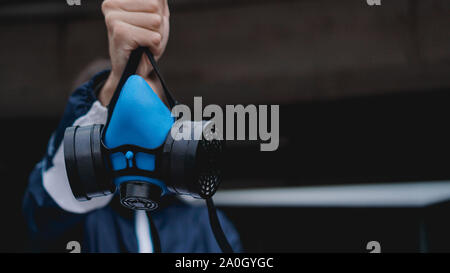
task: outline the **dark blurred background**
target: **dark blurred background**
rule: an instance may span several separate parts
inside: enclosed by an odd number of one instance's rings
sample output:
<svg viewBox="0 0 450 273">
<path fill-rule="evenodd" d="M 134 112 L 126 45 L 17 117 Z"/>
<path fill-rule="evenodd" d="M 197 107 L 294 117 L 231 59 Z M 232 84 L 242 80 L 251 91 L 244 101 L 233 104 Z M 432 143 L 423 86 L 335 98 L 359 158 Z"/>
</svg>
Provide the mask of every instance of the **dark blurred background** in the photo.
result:
<svg viewBox="0 0 450 273">
<path fill-rule="evenodd" d="M 410 183 L 428 181 L 442 181 L 444 186 L 450 178 L 449 163 L 450 151 L 448 125 L 450 94 L 450 2 L 445 0 L 413 0 L 381 1 L 381 6 L 369 6 L 365 0 L 213 0 L 169 0 L 171 11 L 171 35 L 166 52 L 160 63 L 165 79 L 178 99 L 188 105 L 193 103 L 193 96 L 203 96 L 203 104 L 280 104 L 280 148 L 275 152 L 258 152 L 258 143 L 244 142 L 230 145 L 227 155 L 226 178 L 221 187 L 226 193 L 246 189 L 292 188 L 368 184 Z M 108 57 L 106 32 L 100 9 L 101 0 L 81 0 L 81 6 L 69 6 L 62 0 L 20 1 L 1 0 L 0 5 L 0 111 L 2 154 L 0 158 L 0 180 L 3 184 L 0 207 L 2 222 L 0 233 L 0 252 L 19 252 L 28 250 L 25 224 L 21 215 L 21 203 L 29 172 L 43 155 L 47 142 L 63 111 L 67 98 L 92 63 L 101 64 Z M 380 240 L 385 251 L 450 251 L 450 241 L 447 203 L 450 193 L 443 192 L 445 197 L 416 205 L 357 206 L 312 204 L 273 206 L 269 205 L 249 206 L 218 202 L 240 230 L 244 246 L 248 251 L 365 251 L 365 244 L 371 240 Z M 421 200 L 422 196 L 409 196 L 414 200 Z"/>
</svg>

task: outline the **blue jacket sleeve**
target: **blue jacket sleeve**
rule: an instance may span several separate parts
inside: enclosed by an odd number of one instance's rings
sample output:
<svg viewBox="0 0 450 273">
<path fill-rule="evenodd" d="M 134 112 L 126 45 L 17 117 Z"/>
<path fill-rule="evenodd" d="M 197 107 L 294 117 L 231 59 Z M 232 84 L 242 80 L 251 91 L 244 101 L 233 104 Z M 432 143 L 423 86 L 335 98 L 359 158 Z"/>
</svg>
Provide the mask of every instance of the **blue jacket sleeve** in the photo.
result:
<svg viewBox="0 0 450 273">
<path fill-rule="evenodd" d="M 192 205 L 178 200 L 169 206 L 152 213 L 152 217 L 159 234 L 160 240 L 162 244 L 161 249 L 163 253 L 218 253 L 222 252 L 216 240 L 211 227 L 209 219 L 208 212 L 206 205 Z M 225 214 L 221 210 L 217 210 L 217 214 L 224 233 L 234 252 L 238 253 L 243 251 L 239 235 L 235 227 Z"/>
<path fill-rule="evenodd" d="M 84 122 L 98 121 L 98 119 L 87 117 L 93 106 L 96 101 L 96 97 L 94 93 L 94 88 L 106 78 L 108 72 L 104 71 L 96 75 L 88 82 L 76 89 L 69 99 L 61 121 L 49 140 L 46 153 L 43 158 L 35 167 L 30 175 L 23 201 L 23 211 L 33 244 L 41 242 L 48 242 L 59 237 L 71 227 L 83 220 L 84 214 L 89 209 L 83 210 L 71 210 L 67 202 L 64 198 L 58 200 L 60 191 L 63 196 L 69 189 L 59 190 L 64 183 L 68 184 L 63 162 L 61 168 L 62 141 L 66 127 L 73 125 L 76 121 L 84 118 Z M 106 119 L 106 108 L 97 107 L 103 115 L 100 119 Z M 99 116 L 98 109 L 95 115 Z"/>
</svg>

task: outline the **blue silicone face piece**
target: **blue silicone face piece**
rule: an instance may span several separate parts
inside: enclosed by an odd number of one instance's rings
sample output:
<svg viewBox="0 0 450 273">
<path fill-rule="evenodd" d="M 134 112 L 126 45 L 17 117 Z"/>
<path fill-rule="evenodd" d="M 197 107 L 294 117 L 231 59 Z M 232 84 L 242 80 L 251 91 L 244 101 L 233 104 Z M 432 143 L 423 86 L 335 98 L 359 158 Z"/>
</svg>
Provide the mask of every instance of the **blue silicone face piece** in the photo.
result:
<svg viewBox="0 0 450 273">
<path fill-rule="evenodd" d="M 149 149 L 154 149 L 163 145 L 170 130 L 174 122 L 171 112 L 149 85 L 143 78 L 137 75 L 133 75 L 128 78 L 121 91 L 110 120 L 105 136 L 104 142 L 106 146 L 111 149 L 124 145 L 134 145 Z M 132 152 L 124 154 L 120 153 L 113 153 L 110 158 L 113 170 L 120 170 L 126 168 L 127 162 L 131 162 L 131 157 L 134 157 L 137 167 L 143 170 L 154 171 L 155 167 L 155 159 L 154 155 L 142 153 L 133 154 Z M 114 183 L 118 186 L 124 182 L 137 180 L 144 182 L 152 183 L 161 187 L 164 195 L 167 190 L 165 184 L 161 181 L 155 178 L 138 176 L 123 176 L 115 178 Z"/>
</svg>

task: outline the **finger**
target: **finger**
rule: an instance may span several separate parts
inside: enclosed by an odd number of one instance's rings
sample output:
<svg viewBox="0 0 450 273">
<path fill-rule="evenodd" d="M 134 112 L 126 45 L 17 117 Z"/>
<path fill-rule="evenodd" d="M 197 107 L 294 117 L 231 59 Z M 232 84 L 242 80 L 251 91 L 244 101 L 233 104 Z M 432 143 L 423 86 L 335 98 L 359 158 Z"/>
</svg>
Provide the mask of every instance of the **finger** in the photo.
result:
<svg viewBox="0 0 450 273">
<path fill-rule="evenodd" d="M 158 32 L 139 27 L 120 21 L 115 24 L 114 29 L 112 34 L 114 39 L 116 43 L 122 45 L 122 49 L 123 48 L 130 51 L 135 49 L 140 46 L 150 48 L 150 49 L 154 55 L 158 55 L 160 50 L 160 46 L 162 39 L 162 35 Z"/>
<path fill-rule="evenodd" d="M 164 16 L 169 17 L 170 17 L 170 12 L 168 4 L 168 1 L 166 0 L 159 0 L 162 1 L 163 13 Z"/>
<path fill-rule="evenodd" d="M 160 0 L 105 0 L 102 5 L 102 8 L 118 9 L 117 8 L 127 11 L 134 12 L 150 12 L 157 13 L 163 7 L 161 4 Z"/>
<path fill-rule="evenodd" d="M 162 24 L 163 24 L 163 17 L 158 14 L 153 13 L 135 12 L 111 11 L 105 17 L 106 25 L 110 25 L 114 24 L 114 21 L 122 21 L 129 24 L 139 27 L 159 32 Z"/>
</svg>

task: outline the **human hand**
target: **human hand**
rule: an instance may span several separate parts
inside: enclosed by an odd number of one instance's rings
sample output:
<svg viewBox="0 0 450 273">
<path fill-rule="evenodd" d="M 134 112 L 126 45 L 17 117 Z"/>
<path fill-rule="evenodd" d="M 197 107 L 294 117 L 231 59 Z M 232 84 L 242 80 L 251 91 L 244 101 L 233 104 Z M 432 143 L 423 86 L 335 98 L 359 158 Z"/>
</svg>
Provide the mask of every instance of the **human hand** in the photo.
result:
<svg viewBox="0 0 450 273">
<path fill-rule="evenodd" d="M 109 48 L 112 69 L 108 78 L 99 94 L 99 100 L 104 105 L 108 105 L 123 72 L 131 52 L 140 46 L 148 47 L 157 61 L 162 55 L 166 47 L 169 35 L 169 19 L 170 15 L 167 0 L 105 0 L 102 5 L 102 11 L 104 15 L 108 34 Z M 150 74 L 153 69 L 147 57 L 143 55 L 136 73 L 150 82 L 154 81 L 150 78 Z M 163 93 L 154 87 L 156 93 L 163 99 Z"/>
</svg>

